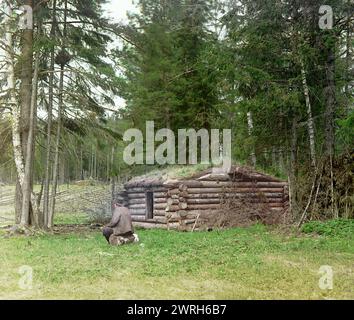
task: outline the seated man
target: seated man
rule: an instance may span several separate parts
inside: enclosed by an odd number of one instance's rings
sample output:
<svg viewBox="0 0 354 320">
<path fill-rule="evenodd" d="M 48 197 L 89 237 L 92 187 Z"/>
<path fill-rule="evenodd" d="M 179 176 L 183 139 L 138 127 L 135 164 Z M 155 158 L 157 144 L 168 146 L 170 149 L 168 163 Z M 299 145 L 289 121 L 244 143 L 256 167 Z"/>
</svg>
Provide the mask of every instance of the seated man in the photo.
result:
<svg viewBox="0 0 354 320">
<path fill-rule="evenodd" d="M 119 202 L 114 205 L 115 209 L 110 223 L 103 228 L 103 234 L 109 244 L 117 246 L 122 245 L 129 243 L 139 242 L 138 236 L 134 233 L 134 229 L 132 223 L 132 219 L 128 208 L 125 208 L 122 203 Z"/>
</svg>

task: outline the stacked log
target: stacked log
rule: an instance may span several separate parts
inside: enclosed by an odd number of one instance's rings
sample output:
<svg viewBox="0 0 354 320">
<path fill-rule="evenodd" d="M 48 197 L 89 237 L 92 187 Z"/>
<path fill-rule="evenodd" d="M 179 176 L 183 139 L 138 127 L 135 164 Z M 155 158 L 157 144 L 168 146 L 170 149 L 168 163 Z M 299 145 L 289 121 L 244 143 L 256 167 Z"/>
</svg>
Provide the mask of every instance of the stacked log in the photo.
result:
<svg viewBox="0 0 354 320">
<path fill-rule="evenodd" d="M 224 199 L 234 199 L 245 200 L 246 202 L 253 203 L 267 204 L 273 210 L 283 210 L 286 196 L 284 190 L 286 183 L 277 181 L 242 181 L 238 182 L 228 181 L 201 181 L 191 180 L 193 181 L 173 182 L 166 183 L 172 188 L 168 193 L 168 206 L 167 211 L 172 212 L 177 212 L 179 207 L 180 210 L 203 210 L 218 209 Z M 178 197 L 178 208 L 177 205 L 177 195 Z"/>
<path fill-rule="evenodd" d="M 131 213 L 134 222 L 141 222 L 166 223 L 165 212 L 166 204 L 167 189 L 158 184 L 147 187 L 142 183 L 140 185 L 136 183 L 132 186 L 126 186 L 127 191 L 126 192 L 127 203 Z M 154 217 L 150 222 L 146 218 L 146 192 L 152 191 L 154 195 Z"/>
<path fill-rule="evenodd" d="M 283 211 L 288 200 L 287 189 L 287 184 L 273 179 L 266 180 L 265 176 L 261 175 L 254 180 L 247 178 L 247 176 L 239 176 L 235 181 L 227 180 L 226 176 L 207 175 L 196 180 L 182 180 L 168 181 L 160 185 L 153 185 L 135 184 L 126 188 L 125 196 L 133 217 L 133 221 L 149 223 L 164 224 L 169 228 L 178 226 L 179 229 L 190 228 L 194 226 L 198 217 L 212 210 L 220 209 L 226 201 L 234 199 L 247 203 L 265 204 L 271 209 L 275 211 Z M 154 218 L 150 220 L 146 220 L 146 192 L 153 192 L 154 196 Z"/>
<path fill-rule="evenodd" d="M 188 202 L 188 188 L 183 182 L 179 182 L 174 184 L 172 188 L 168 190 L 167 195 L 166 217 L 168 229 L 171 229 L 171 226 L 177 224 L 179 230 L 185 230 L 187 226 L 195 221 L 195 217 L 189 213 L 190 210 Z"/>
</svg>

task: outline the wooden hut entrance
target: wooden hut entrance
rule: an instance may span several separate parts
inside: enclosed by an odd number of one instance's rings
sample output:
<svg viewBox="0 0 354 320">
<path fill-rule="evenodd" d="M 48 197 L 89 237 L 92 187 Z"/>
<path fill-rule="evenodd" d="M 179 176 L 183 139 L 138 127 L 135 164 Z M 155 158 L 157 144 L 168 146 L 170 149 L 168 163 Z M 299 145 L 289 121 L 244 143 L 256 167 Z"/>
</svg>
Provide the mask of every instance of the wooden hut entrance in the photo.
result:
<svg viewBox="0 0 354 320">
<path fill-rule="evenodd" d="M 146 194 L 146 219 L 153 219 L 154 217 L 154 195 L 152 191 L 147 191 Z"/>
</svg>

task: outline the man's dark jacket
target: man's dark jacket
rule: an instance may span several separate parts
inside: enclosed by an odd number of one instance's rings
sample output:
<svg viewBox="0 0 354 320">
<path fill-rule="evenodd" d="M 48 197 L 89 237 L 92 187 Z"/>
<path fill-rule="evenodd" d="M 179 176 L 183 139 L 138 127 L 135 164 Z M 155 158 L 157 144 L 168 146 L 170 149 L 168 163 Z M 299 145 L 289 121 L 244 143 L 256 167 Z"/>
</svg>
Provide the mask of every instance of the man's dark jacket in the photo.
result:
<svg viewBox="0 0 354 320">
<path fill-rule="evenodd" d="M 124 207 L 118 207 L 114 210 L 111 222 L 106 226 L 113 229 L 114 235 L 119 236 L 130 234 L 134 233 L 134 229 L 132 224 L 132 220 L 129 209 L 128 209 Z"/>
</svg>

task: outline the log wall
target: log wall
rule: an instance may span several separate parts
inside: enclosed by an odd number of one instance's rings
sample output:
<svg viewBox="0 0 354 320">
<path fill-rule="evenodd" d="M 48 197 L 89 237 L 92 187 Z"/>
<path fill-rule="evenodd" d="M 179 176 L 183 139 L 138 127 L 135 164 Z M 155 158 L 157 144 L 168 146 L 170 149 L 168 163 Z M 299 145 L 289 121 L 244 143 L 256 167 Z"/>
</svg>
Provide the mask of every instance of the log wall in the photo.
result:
<svg viewBox="0 0 354 320">
<path fill-rule="evenodd" d="M 130 210 L 132 216 L 133 222 L 139 222 L 154 223 L 159 224 L 161 223 L 166 224 L 167 222 L 165 217 L 166 211 L 165 211 L 167 204 L 167 189 L 160 185 L 161 186 L 152 186 L 146 187 L 140 186 L 128 187 L 124 193 L 124 197 L 126 201 L 127 205 Z M 153 192 L 154 198 L 154 218 L 150 220 L 146 218 L 146 194 L 148 191 Z"/>
<path fill-rule="evenodd" d="M 209 181 L 192 180 L 168 182 L 158 185 L 144 187 L 144 185 L 135 185 L 132 187 L 126 187 L 125 198 L 132 215 L 133 221 L 137 222 L 163 224 L 168 227 L 174 225 L 184 226 L 188 225 L 193 226 L 203 212 L 213 209 L 219 209 L 223 203 L 229 199 L 238 199 L 248 203 L 257 203 L 267 205 L 271 210 L 278 211 L 283 211 L 287 203 L 287 185 L 285 182 L 273 181 L 266 181 L 262 175 L 261 181 L 248 181 L 247 179 L 232 181 L 217 181 L 213 180 Z M 146 220 L 146 191 L 154 192 L 154 218 L 150 220 Z"/>
</svg>

